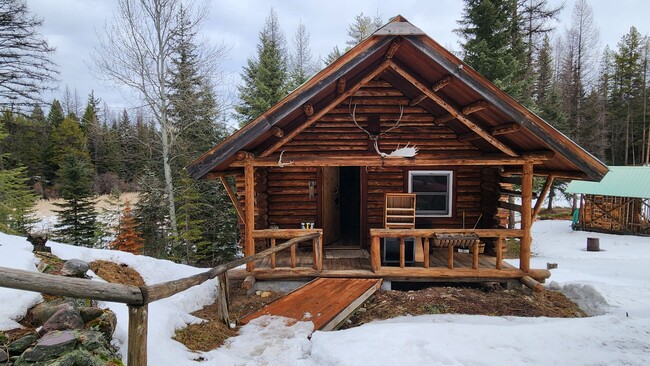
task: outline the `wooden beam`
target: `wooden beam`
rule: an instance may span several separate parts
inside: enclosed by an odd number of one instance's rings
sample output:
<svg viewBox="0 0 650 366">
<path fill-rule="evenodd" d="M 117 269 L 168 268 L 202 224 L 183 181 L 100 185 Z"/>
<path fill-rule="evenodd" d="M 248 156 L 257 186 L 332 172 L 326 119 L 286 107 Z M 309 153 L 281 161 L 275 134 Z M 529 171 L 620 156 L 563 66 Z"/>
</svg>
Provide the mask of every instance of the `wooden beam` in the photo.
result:
<svg viewBox="0 0 650 366">
<path fill-rule="evenodd" d="M 347 81 L 345 77 L 342 77 L 337 80 L 336 91 L 338 96 L 344 93 L 346 88 L 346 81 Z"/>
<path fill-rule="evenodd" d="M 391 43 L 385 55 L 386 57 L 386 59 L 392 59 L 397 51 L 400 45 L 400 38 L 397 38 Z"/>
<path fill-rule="evenodd" d="M 314 111 L 313 105 L 310 103 L 305 103 L 303 106 L 303 108 L 305 115 L 309 117 L 313 115 Z"/>
<path fill-rule="evenodd" d="M 128 323 L 128 341 L 127 359 L 128 365 L 141 366 L 147 366 L 147 345 L 148 323 L 148 304 L 138 306 L 130 305 L 128 307 L 129 320 Z"/>
<path fill-rule="evenodd" d="M 223 176 L 219 177 L 219 178 L 236 210 L 239 218 L 241 222 L 245 222 L 244 212 L 238 199 L 237 198 L 235 193 L 230 186 L 227 181 L 226 177 Z"/>
<path fill-rule="evenodd" d="M 236 159 L 240 161 L 253 158 L 254 156 L 254 154 L 250 152 L 241 150 L 236 153 Z"/>
<path fill-rule="evenodd" d="M 500 201 L 498 201 L 498 207 L 499 207 L 513 211 L 520 212 L 521 212 L 522 208 L 521 205 L 516 204 L 508 202 Z"/>
<path fill-rule="evenodd" d="M 487 132 L 470 120 L 463 114 L 454 107 L 448 103 L 434 92 L 428 89 L 418 80 L 407 71 L 392 61 L 389 65 L 391 69 L 411 83 L 436 103 L 445 109 L 468 128 L 479 135 L 493 146 L 507 155 L 512 156 L 517 156 L 517 153 L 493 137 Z"/>
<path fill-rule="evenodd" d="M 408 105 L 413 107 L 417 105 L 425 99 L 427 98 L 426 94 L 421 94 L 416 97 L 410 100 Z"/>
<path fill-rule="evenodd" d="M 447 114 L 439 117 L 437 117 L 435 118 L 434 123 L 439 126 L 443 125 L 448 122 L 457 118 L 455 116 L 451 114 Z"/>
<path fill-rule="evenodd" d="M 462 113 L 466 115 L 471 115 L 469 114 L 475 113 L 489 107 L 489 104 L 485 101 L 483 99 L 472 104 L 467 106 L 462 109 Z"/>
<path fill-rule="evenodd" d="M 510 123 L 490 128 L 490 133 L 494 136 L 505 134 L 507 134 L 515 132 L 519 130 L 521 126 L 519 124 L 512 122 L 514 123 Z"/>
<path fill-rule="evenodd" d="M 315 113 L 299 126 L 295 129 L 287 134 L 260 155 L 262 157 L 267 157 L 273 153 L 283 145 L 292 139 L 301 132 L 307 128 L 321 117 L 326 114 L 332 109 L 336 107 L 347 98 L 352 95 L 364 85 L 378 75 L 388 68 L 391 63 L 389 59 L 380 64 L 377 68 L 363 77 L 357 84 L 341 93 L 328 105 L 319 111 Z"/>
<path fill-rule="evenodd" d="M 517 131 L 520 129 L 520 125 L 516 123 L 512 123 L 504 125 L 498 126 L 489 129 L 490 135 L 495 136 L 512 133 Z M 473 132 L 463 134 L 458 136 L 458 141 L 468 141 L 475 140 L 483 138 L 482 137 Z"/>
<path fill-rule="evenodd" d="M 527 151 L 522 153 L 521 156 L 526 159 L 539 160 L 549 160 L 554 158 L 555 156 L 555 152 L 553 151 L 547 150 L 545 151 Z"/>
<path fill-rule="evenodd" d="M 271 132 L 274 136 L 282 138 L 285 134 L 284 130 L 276 126 L 275 126 L 271 128 Z"/>
<path fill-rule="evenodd" d="M 435 92 L 439 91 L 449 84 L 452 80 L 452 76 L 448 75 L 435 82 L 431 88 L 432 91 Z"/>
<path fill-rule="evenodd" d="M 282 160 L 288 161 L 292 161 L 291 167 L 337 166 L 446 166 L 471 165 L 476 166 L 515 165 L 520 165 L 532 160 L 517 157 L 499 156 L 457 157 L 447 158 L 431 158 L 425 157 L 403 158 L 382 158 L 375 154 L 371 155 L 349 156 L 293 156 L 286 152 Z M 258 167 L 278 167 L 278 157 L 269 157 L 267 158 L 258 158 L 251 161 L 252 165 Z M 245 162 L 234 161 L 231 165 L 233 167 L 241 167 L 245 166 Z M 535 164 L 544 160 L 533 161 Z"/>
<path fill-rule="evenodd" d="M 554 176 L 553 175 L 549 175 L 546 180 L 544 185 L 540 193 L 536 203 L 533 210 L 532 221 L 534 222 L 542 208 L 543 202 L 547 196 L 552 186 L 554 180 Z"/>
<path fill-rule="evenodd" d="M 522 174 L 522 200 L 521 204 L 522 208 L 521 213 L 521 229 L 524 233 L 524 235 L 520 240 L 520 269 L 524 272 L 529 272 L 530 268 L 531 244 L 532 238 L 531 238 L 532 216 L 532 195 L 533 173 L 533 163 L 527 163 L 523 165 Z"/>
<path fill-rule="evenodd" d="M 255 254 L 255 244 L 253 235 L 254 227 L 254 212 L 255 208 L 254 199 L 255 201 L 254 192 L 254 167 L 249 159 L 244 166 L 245 186 L 245 232 L 244 255 L 246 257 L 251 256 Z M 252 271 L 254 268 L 254 262 L 247 262 L 246 267 L 247 271 Z"/>
</svg>

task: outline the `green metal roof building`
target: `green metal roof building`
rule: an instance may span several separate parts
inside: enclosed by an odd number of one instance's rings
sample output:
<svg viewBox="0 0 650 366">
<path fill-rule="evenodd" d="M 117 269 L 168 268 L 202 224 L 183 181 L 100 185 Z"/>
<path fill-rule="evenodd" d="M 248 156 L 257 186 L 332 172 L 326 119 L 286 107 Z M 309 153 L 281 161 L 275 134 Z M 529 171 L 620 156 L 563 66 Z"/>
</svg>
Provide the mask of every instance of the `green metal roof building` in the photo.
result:
<svg viewBox="0 0 650 366">
<path fill-rule="evenodd" d="M 581 194 L 579 221 L 576 226 L 582 230 L 617 233 L 623 234 L 650 235 L 650 166 L 643 167 L 611 166 L 606 176 L 599 182 L 578 181 L 574 179 L 565 190 L 569 193 Z"/>
</svg>

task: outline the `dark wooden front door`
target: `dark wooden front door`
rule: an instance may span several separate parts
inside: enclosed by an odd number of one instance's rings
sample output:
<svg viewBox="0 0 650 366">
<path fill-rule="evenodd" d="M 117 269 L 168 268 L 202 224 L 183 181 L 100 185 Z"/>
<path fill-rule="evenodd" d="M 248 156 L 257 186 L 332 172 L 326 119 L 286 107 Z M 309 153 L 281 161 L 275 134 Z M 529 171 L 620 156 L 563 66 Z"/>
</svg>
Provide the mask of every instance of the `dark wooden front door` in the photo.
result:
<svg viewBox="0 0 650 366">
<path fill-rule="evenodd" d="M 322 224 L 325 245 L 346 246 L 360 246 L 361 242 L 361 194 L 360 167 L 323 167 L 322 176 Z"/>
</svg>

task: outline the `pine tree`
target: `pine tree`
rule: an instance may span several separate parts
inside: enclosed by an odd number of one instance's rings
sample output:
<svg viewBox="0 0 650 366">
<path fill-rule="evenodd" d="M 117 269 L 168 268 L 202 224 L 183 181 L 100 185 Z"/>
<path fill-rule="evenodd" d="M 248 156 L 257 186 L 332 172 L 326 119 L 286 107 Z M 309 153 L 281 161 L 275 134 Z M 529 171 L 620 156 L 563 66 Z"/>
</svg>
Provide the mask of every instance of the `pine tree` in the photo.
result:
<svg viewBox="0 0 650 366">
<path fill-rule="evenodd" d="M 338 46 L 335 46 L 328 54 L 324 60 L 323 61 L 325 65 L 329 65 L 338 59 L 342 56 L 342 52 L 339 50 Z"/>
<path fill-rule="evenodd" d="M 244 126 L 256 118 L 275 104 L 287 94 L 287 60 L 284 35 L 280 27 L 277 15 L 272 8 L 260 33 L 256 57 L 249 58 L 242 74 L 243 85 L 238 86 L 239 98 L 242 102 L 235 108 L 240 122 L 240 126 Z"/>
<path fill-rule="evenodd" d="M 196 265 L 204 265 L 212 267 L 219 264 L 231 261 L 237 253 L 238 244 L 237 246 L 238 231 L 239 227 L 237 214 L 223 186 L 217 180 L 202 180 L 194 182 L 202 197 L 202 206 L 201 217 L 205 222 L 201 225 L 202 233 L 202 237 L 206 244 L 197 247 L 195 258 Z"/>
<path fill-rule="evenodd" d="M 465 0 L 464 14 L 459 22 L 460 28 L 455 31 L 465 40 L 463 44 L 464 61 L 477 71 L 522 103 L 529 104 L 529 96 L 527 92 L 530 88 L 531 79 L 527 77 L 526 66 L 526 55 L 520 28 L 520 18 L 517 12 L 517 0 Z"/>
<path fill-rule="evenodd" d="M 310 36 L 305 27 L 302 23 L 300 23 L 293 39 L 293 50 L 290 55 L 289 70 L 289 75 L 288 90 L 294 90 L 308 80 L 318 70 L 318 65 L 312 61 L 312 57 L 309 44 L 310 42 Z"/>
<path fill-rule="evenodd" d="M 109 245 L 110 249 L 123 251 L 139 255 L 144 245 L 144 240 L 141 236 L 141 233 L 138 231 L 133 212 L 132 213 L 130 202 L 126 200 L 123 211 L 121 215 L 116 238 Z"/>
<path fill-rule="evenodd" d="M 31 225 L 35 223 L 32 217 L 34 204 L 36 200 L 36 196 L 29 188 L 27 184 L 26 168 L 22 166 L 10 169 L 5 167 L 5 161 L 10 153 L 2 153 L 3 149 L 0 148 L 0 231 L 21 234 L 26 234 L 29 230 Z M 0 123 L 0 147 L 8 135 L 4 129 L 4 123 Z"/>
<path fill-rule="evenodd" d="M 57 211 L 58 222 L 55 226 L 56 229 L 55 234 L 56 239 L 72 245 L 89 247 L 93 247 L 97 239 L 96 231 L 97 227 L 96 222 L 96 214 L 92 198 L 91 181 L 91 172 L 86 160 L 72 155 L 69 155 L 63 162 L 59 171 L 59 189 L 64 202 L 54 204 L 61 209 Z"/>
<path fill-rule="evenodd" d="M 47 122 L 51 129 L 59 125 L 63 121 L 65 117 L 62 106 L 58 100 L 54 99 L 52 102 L 47 118 Z"/>
<path fill-rule="evenodd" d="M 349 38 L 346 42 L 347 46 L 346 51 L 350 49 L 358 44 L 373 33 L 383 25 L 383 21 L 380 15 L 378 13 L 375 17 L 365 16 L 362 11 L 360 14 L 356 15 L 353 23 L 349 25 L 347 33 Z"/>
<path fill-rule="evenodd" d="M 176 197 L 177 198 L 178 228 L 179 237 L 176 239 L 179 244 L 178 249 L 172 254 L 174 259 L 186 263 L 194 263 L 196 259 L 196 252 L 210 244 L 202 238 L 202 226 L 205 221 L 202 216 L 203 209 L 201 201 L 201 196 L 195 185 L 195 183 L 185 172 L 178 182 L 179 191 Z"/>
<path fill-rule="evenodd" d="M 171 249 L 169 242 L 168 244 L 169 221 L 166 215 L 166 199 L 164 195 L 164 183 L 150 170 L 145 170 L 137 181 L 140 188 L 139 199 L 135 206 L 135 218 L 138 230 L 144 240 L 143 254 L 158 258 L 167 258 Z"/>
<path fill-rule="evenodd" d="M 68 157 L 72 156 L 84 161 L 85 163 L 89 164 L 91 160 L 88 150 L 88 146 L 87 139 L 81 127 L 77 121 L 71 118 L 65 118 L 60 124 L 53 129 L 50 137 L 51 147 L 50 154 L 51 152 L 50 161 L 52 166 L 59 167 Z"/>
</svg>

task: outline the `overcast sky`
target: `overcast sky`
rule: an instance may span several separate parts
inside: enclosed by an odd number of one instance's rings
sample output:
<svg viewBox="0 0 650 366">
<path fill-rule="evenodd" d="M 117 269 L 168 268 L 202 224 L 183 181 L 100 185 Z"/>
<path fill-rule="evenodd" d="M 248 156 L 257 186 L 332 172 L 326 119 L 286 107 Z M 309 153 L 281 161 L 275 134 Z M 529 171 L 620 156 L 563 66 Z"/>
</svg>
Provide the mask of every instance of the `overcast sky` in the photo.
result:
<svg viewBox="0 0 650 366">
<path fill-rule="evenodd" d="M 345 46 L 347 27 L 360 12 L 369 15 L 379 14 L 385 19 L 401 14 L 443 46 L 453 50 L 459 50 L 458 38 L 453 32 L 461 15 L 463 2 L 459 0 L 401 0 L 397 1 L 377 0 L 334 0 L 318 1 L 296 0 L 212 0 L 208 22 L 204 24 L 202 35 L 215 44 L 224 43 L 229 50 L 222 69 L 231 74 L 230 84 L 235 84 L 247 58 L 255 54 L 258 35 L 271 8 L 275 10 L 289 43 L 301 21 L 310 34 L 312 55 L 315 59 L 326 56 L 336 44 L 342 50 Z M 61 98 L 66 85 L 78 94 L 84 105 L 91 90 L 112 108 L 130 108 L 138 105 L 137 101 L 94 77 L 89 70 L 90 56 L 97 42 L 97 34 L 103 32 L 104 24 L 112 18 L 116 0 L 27 0 L 30 10 L 45 21 L 41 31 L 51 45 L 57 48 L 54 59 L 60 68 L 60 89 L 47 98 Z M 645 35 L 650 34 L 650 23 L 646 20 L 650 11 L 650 2 L 645 0 L 589 0 L 600 31 L 601 47 L 608 43 L 612 49 L 632 25 Z M 559 33 L 569 26 L 574 0 L 566 0 L 560 23 L 556 27 Z M 549 0 L 554 4 L 561 4 L 562 0 Z"/>
</svg>

